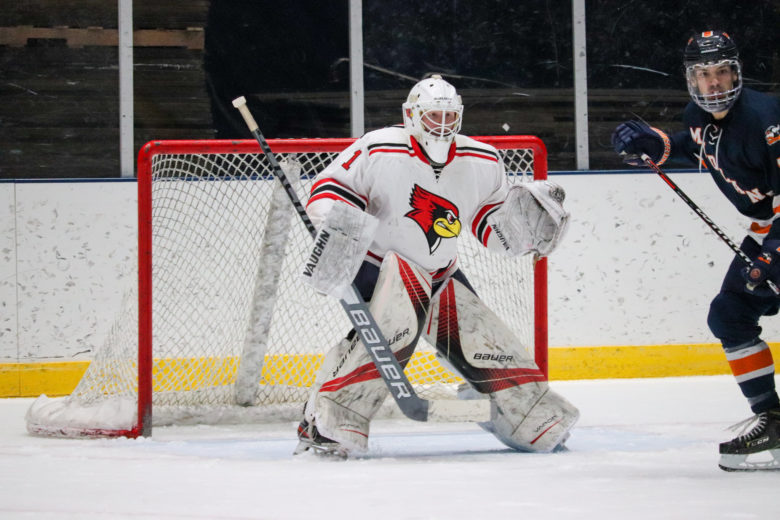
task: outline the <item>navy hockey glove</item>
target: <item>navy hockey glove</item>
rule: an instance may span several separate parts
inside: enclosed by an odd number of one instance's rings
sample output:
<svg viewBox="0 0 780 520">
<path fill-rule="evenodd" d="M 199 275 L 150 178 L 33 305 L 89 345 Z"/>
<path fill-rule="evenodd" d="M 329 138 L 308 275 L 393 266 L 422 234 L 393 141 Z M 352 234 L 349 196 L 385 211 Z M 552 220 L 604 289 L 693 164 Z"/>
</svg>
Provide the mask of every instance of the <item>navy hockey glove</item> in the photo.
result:
<svg viewBox="0 0 780 520">
<path fill-rule="evenodd" d="M 622 156 L 625 163 L 634 166 L 644 166 L 641 154 L 646 154 L 655 164 L 660 165 L 664 163 L 669 155 L 671 145 L 668 136 L 662 131 L 652 127 L 641 121 L 633 120 L 618 125 L 612 135 L 611 140 L 616 153 Z"/>
<path fill-rule="evenodd" d="M 746 292 L 762 297 L 777 296 L 774 292 L 765 282 L 770 281 L 776 285 L 780 286 L 780 240 L 775 239 L 773 240 L 765 240 L 762 246 L 761 252 L 754 258 L 752 267 L 745 267 L 741 273 L 746 282 Z"/>
</svg>

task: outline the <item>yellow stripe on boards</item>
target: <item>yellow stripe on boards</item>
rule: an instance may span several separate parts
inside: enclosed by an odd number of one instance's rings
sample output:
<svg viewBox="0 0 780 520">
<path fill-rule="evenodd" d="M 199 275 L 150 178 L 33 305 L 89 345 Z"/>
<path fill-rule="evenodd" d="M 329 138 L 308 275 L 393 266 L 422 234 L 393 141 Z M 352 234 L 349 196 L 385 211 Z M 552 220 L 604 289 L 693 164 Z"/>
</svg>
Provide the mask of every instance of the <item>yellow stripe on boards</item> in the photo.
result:
<svg viewBox="0 0 780 520">
<path fill-rule="evenodd" d="M 686 345 L 617 346 L 549 348 L 550 380 L 633 378 L 688 376 L 731 374 L 721 344 L 695 344 Z M 773 351 L 780 357 L 780 344 L 774 344 Z"/>
<path fill-rule="evenodd" d="M 46 394 L 52 396 L 69 395 L 76 386 L 89 364 L 88 360 L 81 362 L 16 363 L 0 364 L 0 397 L 36 397 L 41 394 Z"/>
<path fill-rule="evenodd" d="M 584 347 L 554 347 L 549 350 L 550 379 L 557 380 L 663 377 L 731 374 L 720 344 L 695 344 L 688 345 L 612 346 Z M 11 363 L 0 364 L 0 397 L 35 397 L 41 394 L 52 396 L 67 395 L 71 393 L 89 365 L 88 361 L 71 362 Z M 207 385 L 219 385 L 232 384 L 238 365 L 238 358 L 167 359 L 155 361 L 155 391 L 192 389 Z M 322 361 L 322 354 L 267 355 L 261 379 L 261 384 L 309 387 Z M 406 369 L 409 380 L 416 384 L 427 384 L 443 377 L 447 382 L 463 382 L 442 367 L 431 352 L 416 352 Z M 159 382 L 161 373 L 175 374 L 176 383 L 164 388 Z M 769 343 L 775 360 L 780 360 L 780 343 Z M 204 372 L 209 374 L 208 379 L 203 379 Z"/>
</svg>

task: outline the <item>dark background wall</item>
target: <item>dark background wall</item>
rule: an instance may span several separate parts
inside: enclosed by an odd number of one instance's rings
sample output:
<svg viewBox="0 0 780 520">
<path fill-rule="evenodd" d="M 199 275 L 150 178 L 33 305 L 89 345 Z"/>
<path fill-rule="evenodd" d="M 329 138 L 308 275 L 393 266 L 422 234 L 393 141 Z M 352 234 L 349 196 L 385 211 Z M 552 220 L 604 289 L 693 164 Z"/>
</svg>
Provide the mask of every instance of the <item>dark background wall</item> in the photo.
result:
<svg viewBox="0 0 780 520">
<path fill-rule="evenodd" d="M 152 139 L 249 138 L 229 100 L 245 94 L 267 137 L 329 137 L 350 135 L 348 0 L 279 2 L 264 0 L 134 0 L 135 149 Z M 547 143 L 552 170 L 575 169 L 571 2 L 563 0 L 495 1 L 430 0 L 399 5 L 378 0 L 363 0 L 366 130 L 400 122 L 400 104 L 415 81 L 427 73 L 441 72 L 460 89 L 466 108 L 463 132 L 469 134 L 537 134 Z M 117 5 L 116 0 L 0 0 L 0 178 L 104 177 L 119 176 Z M 636 114 L 661 127 L 673 130 L 688 99 L 682 76 L 681 51 L 690 33 L 716 27 L 729 31 L 741 49 L 747 86 L 776 94 L 780 93 L 780 59 L 775 39 L 780 20 L 780 4 L 777 0 L 733 1 L 625 1 L 587 2 L 590 168 L 623 168 L 609 146 L 609 135 L 617 123 Z"/>
</svg>

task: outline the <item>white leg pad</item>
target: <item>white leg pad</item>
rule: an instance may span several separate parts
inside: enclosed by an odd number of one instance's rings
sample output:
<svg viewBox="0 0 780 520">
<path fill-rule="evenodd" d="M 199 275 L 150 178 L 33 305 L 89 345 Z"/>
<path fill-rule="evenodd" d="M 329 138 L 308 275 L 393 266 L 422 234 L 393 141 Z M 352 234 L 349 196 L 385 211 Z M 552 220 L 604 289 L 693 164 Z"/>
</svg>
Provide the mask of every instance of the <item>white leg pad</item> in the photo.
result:
<svg viewBox="0 0 780 520">
<path fill-rule="evenodd" d="M 579 417 L 579 411 L 563 397 L 548 388 L 546 384 L 532 383 L 495 392 L 491 397 L 495 405 L 491 418 L 490 428 L 493 434 L 506 445 L 520 451 L 545 452 L 552 451 L 567 439 L 569 431 L 574 425 Z"/>
<path fill-rule="evenodd" d="M 317 381 L 307 405 L 307 418 L 313 418 L 320 433 L 325 436 L 340 443 L 349 450 L 366 451 L 370 421 L 381 406 L 388 394 L 387 387 L 362 343 L 356 339 L 350 342 L 342 341 L 334 351 L 329 352 L 317 376 Z M 420 326 L 425 317 L 430 297 L 430 275 L 391 252 L 384 259 L 369 309 L 403 367 L 411 356 Z"/>
<path fill-rule="evenodd" d="M 371 417 L 381 405 L 387 394 L 386 386 L 381 379 L 374 379 L 359 383 L 348 384 L 334 391 L 330 390 L 339 384 L 350 369 L 372 362 L 356 336 L 351 340 L 345 339 L 328 352 L 320 370 L 306 406 L 306 420 L 314 422 L 322 435 L 338 442 L 349 451 L 366 451 Z"/>
<path fill-rule="evenodd" d="M 546 452 L 551 451 L 567 438 L 567 434 L 579 416 L 577 409 L 562 397 L 549 389 L 548 383 L 528 352 L 509 328 L 475 295 L 457 280 L 450 280 L 432 307 L 431 330 L 426 337 L 434 345 L 444 361 L 472 385 L 473 392 L 458 392 L 473 399 L 478 393 L 491 399 L 491 420 L 479 424 L 508 446 L 523 451 Z"/>
<path fill-rule="evenodd" d="M 354 451 L 363 452 L 367 450 L 370 425 L 370 418 L 365 416 L 325 395 L 320 395 L 317 399 L 317 407 L 314 413 L 317 428 L 321 434 L 340 443 L 346 449 L 350 452 Z M 373 394 L 381 393 L 374 388 Z M 374 383 L 366 386 L 377 387 Z M 356 407 L 352 402 L 348 406 Z M 345 398 L 341 394 L 339 398 Z M 378 402 L 381 405 L 383 399 Z"/>
</svg>

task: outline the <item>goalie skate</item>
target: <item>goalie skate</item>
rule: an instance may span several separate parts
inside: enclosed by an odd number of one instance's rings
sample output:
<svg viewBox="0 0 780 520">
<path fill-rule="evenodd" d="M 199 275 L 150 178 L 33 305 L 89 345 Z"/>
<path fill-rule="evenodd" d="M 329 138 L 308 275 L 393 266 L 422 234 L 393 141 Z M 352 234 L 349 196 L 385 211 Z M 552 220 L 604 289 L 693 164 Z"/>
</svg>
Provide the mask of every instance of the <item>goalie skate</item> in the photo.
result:
<svg viewBox="0 0 780 520">
<path fill-rule="evenodd" d="M 744 432 L 753 425 L 751 430 L 738 436 L 731 441 L 720 444 L 720 455 L 719 467 L 726 471 L 780 470 L 780 409 L 774 409 L 759 414 L 737 424 L 735 428 L 743 427 Z"/>
<path fill-rule="evenodd" d="M 292 455 L 298 455 L 306 452 L 310 452 L 318 456 L 335 459 L 344 460 L 348 458 L 348 452 L 339 443 L 320 434 L 317 429 L 315 424 L 305 419 L 298 425 L 298 436 L 299 442 Z"/>
</svg>

